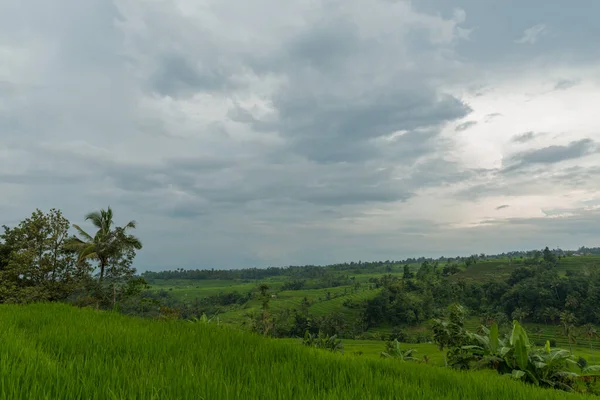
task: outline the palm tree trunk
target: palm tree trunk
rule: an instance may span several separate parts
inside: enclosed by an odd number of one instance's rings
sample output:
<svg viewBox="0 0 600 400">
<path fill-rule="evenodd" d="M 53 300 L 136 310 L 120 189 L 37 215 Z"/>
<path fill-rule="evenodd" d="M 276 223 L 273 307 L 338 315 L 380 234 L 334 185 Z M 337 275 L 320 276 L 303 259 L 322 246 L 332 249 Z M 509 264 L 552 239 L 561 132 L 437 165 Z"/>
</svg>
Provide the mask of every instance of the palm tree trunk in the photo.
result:
<svg viewBox="0 0 600 400">
<path fill-rule="evenodd" d="M 103 281 L 106 264 L 106 261 L 102 259 L 100 261 L 100 276 L 99 280 L 101 284 Z"/>
<path fill-rule="evenodd" d="M 568 338 L 569 345 L 570 351 L 570 353 L 573 354 L 572 349 L 571 336 L 569 333 Z"/>
</svg>

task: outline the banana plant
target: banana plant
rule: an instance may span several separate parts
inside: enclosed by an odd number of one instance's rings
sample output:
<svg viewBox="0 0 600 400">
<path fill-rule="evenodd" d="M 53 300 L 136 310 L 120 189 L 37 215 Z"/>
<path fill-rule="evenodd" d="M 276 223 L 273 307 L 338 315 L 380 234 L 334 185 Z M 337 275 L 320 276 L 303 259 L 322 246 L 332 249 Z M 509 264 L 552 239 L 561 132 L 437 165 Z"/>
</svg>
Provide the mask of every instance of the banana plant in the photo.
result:
<svg viewBox="0 0 600 400">
<path fill-rule="evenodd" d="M 386 351 L 381 353 L 381 358 L 394 358 L 399 359 L 402 361 L 415 361 L 418 359 L 414 355 L 417 351 L 413 349 L 402 350 L 400 344 L 397 339 L 393 339 L 395 341 L 386 343 Z"/>
<path fill-rule="evenodd" d="M 500 374 L 510 374 L 513 378 L 531 383 L 535 385 L 562 389 L 568 391 L 572 390 L 572 383 L 579 375 L 568 370 L 570 366 L 577 363 L 569 351 L 551 347 L 548 340 L 543 349 L 533 349 L 525 330 L 517 321 L 513 321 L 513 328 L 511 334 L 504 339 L 499 339 L 498 327 L 495 323 L 490 329 L 482 328 L 482 334 L 466 333 L 473 344 L 461 347 L 470 353 L 477 366 L 496 369 Z M 600 371 L 600 367 L 591 366 L 584 371 L 590 374 Z"/>
<path fill-rule="evenodd" d="M 480 329 L 481 334 L 467 332 L 467 335 L 473 344 L 461 347 L 465 350 L 470 351 L 473 356 L 473 360 L 477 368 L 489 368 L 497 370 L 500 373 L 509 373 L 513 370 L 508 367 L 504 357 L 510 352 L 510 345 L 507 344 L 507 340 L 500 338 L 498 325 L 495 322 L 489 329 L 483 326 Z"/>
<path fill-rule="evenodd" d="M 343 353 L 344 349 L 343 344 L 341 340 L 337 338 L 337 335 L 330 336 L 326 336 L 321 332 L 317 335 L 311 333 L 307 330 L 305 333 L 304 338 L 301 339 L 302 344 L 306 346 L 329 350 L 330 351 L 335 352 L 339 351 Z"/>
<path fill-rule="evenodd" d="M 189 322 L 194 323 L 199 323 L 206 324 L 210 323 L 214 320 L 215 320 L 217 325 L 220 325 L 220 319 L 218 316 L 214 316 L 210 318 L 209 319 L 205 313 L 203 313 L 200 318 L 195 317 L 188 320 Z"/>
</svg>

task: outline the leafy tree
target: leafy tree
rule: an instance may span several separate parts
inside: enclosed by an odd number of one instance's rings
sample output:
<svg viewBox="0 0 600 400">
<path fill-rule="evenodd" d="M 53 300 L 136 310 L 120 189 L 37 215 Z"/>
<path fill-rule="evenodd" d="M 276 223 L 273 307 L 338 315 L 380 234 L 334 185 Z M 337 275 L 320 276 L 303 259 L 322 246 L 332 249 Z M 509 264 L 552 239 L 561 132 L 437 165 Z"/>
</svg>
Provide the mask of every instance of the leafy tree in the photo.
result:
<svg viewBox="0 0 600 400">
<path fill-rule="evenodd" d="M 300 309 L 303 315 L 308 315 L 308 312 L 311 304 L 307 297 L 305 295 L 302 300 L 300 304 Z"/>
<path fill-rule="evenodd" d="M 403 279 L 408 280 L 413 278 L 414 277 L 414 273 L 413 272 L 412 273 L 408 264 L 407 264 L 403 266 Z"/>
<path fill-rule="evenodd" d="M 404 328 L 400 327 L 394 327 L 391 334 L 390 333 L 389 340 L 391 341 L 408 342 L 409 338 L 408 332 Z"/>
<path fill-rule="evenodd" d="M 331 336 L 335 335 L 340 336 L 345 334 L 347 330 L 347 324 L 346 320 L 342 314 L 334 312 L 322 317 L 317 317 L 313 319 L 312 323 L 319 331 L 328 336 Z"/>
<path fill-rule="evenodd" d="M 14 228 L 4 227 L 4 232 L 0 237 L 0 302 L 27 302 L 44 300 L 49 301 L 64 299 L 78 287 L 88 271 L 88 265 L 84 263 L 77 264 L 74 252 L 67 248 L 66 244 L 69 239 L 68 231 L 70 224 L 59 210 L 51 209 L 48 213 L 44 213 L 38 209 Z"/>
<path fill-rule="evenodd" d="M 259 329 L 261 329 L 264 336 L 267 336 L 273 328 L 273 322 L 270 317 L 269 308 L 269 304 L 271 297 L 268 291 L 269 287 L 267 284 L 263 283 L 258 286 L 259 293 L 259 297 L 262 304 L 262 308 L 260 325 Z"/>
<path fill-rule="evenodd" d="M 464 323 L 466 312 L 464 308 L 458 304 L 454 304 L 449 307 L 449 315 L 448 320 L 434 319 L 432 326 L 434 342 L 438 345 L 439 350 L 449 349 L 444 354 L 444 360 L 446 367 L 451 362 L 452 365 L 460 368 L 464 367 L 462 356 L 463 355 L 462 346 L 467 344 L 467 337 L 464 328 Z"/>
<path fill-rule="evenodd" d="M 552 251 L 550 251 L 548 247 L 545 247 L 544 251 L 543 249 L 543 258 L 544 262 L 553 266 L 556 265 L 557 261 L 557 259 L 555 255 Z"/>
<path fill-rule="evenodd" d="M 558 319 L 560 315 L 560 310 L 554 307 L 545 307 L 542 312 L 543 317 L 545 321 L 555 322 Z"/>
</svg>

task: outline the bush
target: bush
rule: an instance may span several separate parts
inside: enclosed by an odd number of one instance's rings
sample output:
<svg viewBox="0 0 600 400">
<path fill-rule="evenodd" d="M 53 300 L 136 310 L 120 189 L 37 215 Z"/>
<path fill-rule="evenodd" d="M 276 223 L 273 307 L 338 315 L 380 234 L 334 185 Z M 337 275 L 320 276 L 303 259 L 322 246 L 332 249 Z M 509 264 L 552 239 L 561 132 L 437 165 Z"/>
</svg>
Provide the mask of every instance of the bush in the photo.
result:
<svg viewBox="0 0 600 400">
<path fill-rule="evenodd" d="M 397 340 L 399 342 L 409 342 L 410 338 L 408 332 L 403 328 L 399 327 L 395 327 L 392 332 L 388 337 L 388 340 L 391 341 Z"/>
</svg>

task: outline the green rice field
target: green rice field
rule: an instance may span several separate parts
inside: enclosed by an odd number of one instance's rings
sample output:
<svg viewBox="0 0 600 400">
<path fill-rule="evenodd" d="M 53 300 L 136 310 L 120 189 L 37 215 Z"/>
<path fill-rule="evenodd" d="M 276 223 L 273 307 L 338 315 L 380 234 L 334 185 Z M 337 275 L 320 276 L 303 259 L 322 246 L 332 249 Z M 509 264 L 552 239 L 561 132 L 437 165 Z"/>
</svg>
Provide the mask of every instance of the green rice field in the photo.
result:
<svg viewBox="0 0 600 400">
<path fill-rule="evenodd" d="M 490 372 L 459 372 L 435 366 L 355 356 L 350 345 L 344 355 L 304 347 L 295 343 L 264 338 L 248 333 L 210 324 L 132 318 L 114 313 L 76 308 L 61 304 L 37 304 L 33 305 L 0 305 L 0 399 L 299 399 L 521 399 L 533 400 L 574 399 L 587 397 L 533 387 Z"/>
</svg>

